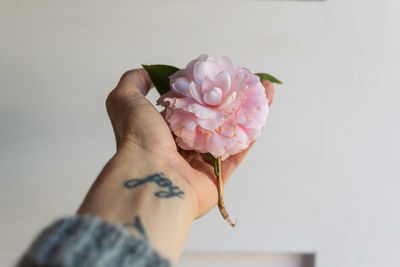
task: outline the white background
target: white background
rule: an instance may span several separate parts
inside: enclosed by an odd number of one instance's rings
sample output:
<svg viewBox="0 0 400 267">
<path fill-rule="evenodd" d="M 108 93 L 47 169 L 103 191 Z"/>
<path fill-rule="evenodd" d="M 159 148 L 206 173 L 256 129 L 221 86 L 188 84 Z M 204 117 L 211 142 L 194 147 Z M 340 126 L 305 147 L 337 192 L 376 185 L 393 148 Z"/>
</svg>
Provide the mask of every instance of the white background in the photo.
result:
<svg viewBox="0 0 400 267">
<path fill-rule="evenodd" d="M 243 164 L 233 176 L 225 191 L 225 201 L 231 217 L 240 219 L 237 228 L 233 230 L 222 219 L 216 210 L 195 222 L 185 251 L 200 252 L 228 252 L 315 253 L 317 267 L 354 267 L 399 266 L 400 228 L 399 202 L 400 174 L 399 76 L 400 64 L 400 2 L 395 0 L 264 1 L 48 1 L 1 1 L 0 9 L 0 266 L 11 266 L 41 228 L 56 218 L 74 213 L 101 168 L 114 152 L 114 139 L 104 106 L 105 98 L 125 70 L 138 67 L 142 64 L 165 63 L 182 67 L 190 60 L 202 52 L 228 55 L 233 62 L 257 71 L 270 72 L 285 82 L 277 87 L 275 101 L 263 134 Z M 158 95 L 153 91 L 149 97 L 154 101 Z"/>
</svg>

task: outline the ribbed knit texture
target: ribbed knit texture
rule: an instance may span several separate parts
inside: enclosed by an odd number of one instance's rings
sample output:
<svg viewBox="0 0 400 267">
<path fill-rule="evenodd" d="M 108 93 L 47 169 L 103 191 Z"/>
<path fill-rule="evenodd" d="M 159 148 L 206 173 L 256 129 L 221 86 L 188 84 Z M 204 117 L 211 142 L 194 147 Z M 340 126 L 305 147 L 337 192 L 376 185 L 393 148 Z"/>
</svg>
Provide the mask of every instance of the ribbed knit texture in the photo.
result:
<svg viewBox="0 0 400 267">
<path fill-rule="evenodd" d="M 92 267 L 153 267 L 158 266 L 163 267 L 172 266 L 168 260 L 162 258 L 156 251 L 154 251 L 146 240 L 134 238 L 127 230 L 122 227 L 107 223 L 97 218 L 86 216 L 76 216 L 58 220 L 47 228 L 40 234 L 20 261 L 16 267 L 79 267 L 83 266 Z"/>
</svg>

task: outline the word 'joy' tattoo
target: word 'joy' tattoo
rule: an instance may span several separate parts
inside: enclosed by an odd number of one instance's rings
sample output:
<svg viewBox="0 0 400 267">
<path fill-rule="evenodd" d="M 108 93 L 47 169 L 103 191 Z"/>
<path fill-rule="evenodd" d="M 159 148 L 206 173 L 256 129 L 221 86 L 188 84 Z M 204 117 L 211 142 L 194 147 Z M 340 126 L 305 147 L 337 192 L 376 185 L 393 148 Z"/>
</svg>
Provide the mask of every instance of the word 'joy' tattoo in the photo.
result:
<svg viewBox="0 0 400 267">
<path fill-rule="evenodd" d="M 169 198 L 176 197 L 183 198 L 184 194 L 184 192 L 178 187 L 173 184 L 172 181 L 165 177 L 166 176 L 162 173 L 157 173 L 142 179 L 130 179 L 124 182 L 124 186 L 127 188 L 134 188 L 140 186 L 144 184 L 153 182 L 157 184 L 159 186 L 166 189 L 167 190 L 161 190 L 156 192 L 154 196 L 161 198 Z"/>
<path fill-rule="evenodd" d="M 141 235 L 146 238 L 147 238 L 147 236 L 141 221 L 139 216 L 135 216 L 133 220 L 133 222 L 125 223 L 124 226 L 128 227 L 132 227 L 136 229 L 139 233 Z"/>
</svg>

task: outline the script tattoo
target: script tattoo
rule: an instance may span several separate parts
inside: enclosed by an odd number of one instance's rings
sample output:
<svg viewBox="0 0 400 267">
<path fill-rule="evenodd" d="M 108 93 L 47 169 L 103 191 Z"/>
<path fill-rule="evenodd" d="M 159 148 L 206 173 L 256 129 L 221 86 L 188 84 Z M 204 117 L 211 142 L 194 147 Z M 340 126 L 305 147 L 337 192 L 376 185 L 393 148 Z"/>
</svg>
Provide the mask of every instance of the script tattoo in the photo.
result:
<svg viewBox="0 0 400 267">
<path fill-rule="evenodd" d="M 124 186 L 127 188 L 134 188 L 140 186 L 144 184 L 153 182 L 157 184 L 159 186 L 165 189 L 165 190 L 156 191 L 155 196 L 161 198 L 168 198 L 177 197 L 182 198 L 184 197 L 184 193 L 180 188 L 176 186 L 167 178 L 165 176 L 163 173 L 157 173 L 142 179 L 130 179 L 124 182 Z"/>
<path fill-rule="evenodd" d="M 133 222 L 125 223 L 124 226 L 128 227 L 132 227 L 136 229 L 140 234 L 141 235 L 145 238 L 147 238 L 147 236 L 141 221 L 139 216 L 135 216 L 133 220 Z"/>
</svg>

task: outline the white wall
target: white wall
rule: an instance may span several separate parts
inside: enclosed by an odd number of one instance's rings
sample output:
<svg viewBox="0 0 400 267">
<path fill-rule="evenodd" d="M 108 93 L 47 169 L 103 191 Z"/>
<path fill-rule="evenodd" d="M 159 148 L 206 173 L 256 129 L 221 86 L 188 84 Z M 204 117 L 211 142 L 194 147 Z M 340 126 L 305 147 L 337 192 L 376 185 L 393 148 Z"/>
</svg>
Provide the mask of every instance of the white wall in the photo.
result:
<svg viewBox="0 0 400 267">
<path fill-rule="evenodd" d="M 105 98 L 125 70 L 137 67 L 142 63 L 164 63 L 181 66 L 202 52 L 227 55 L 235 62 L 256 71 L 266 71 L 276 75 L 286 83 L 277 88 L 275 102 L 263 134 L 248 157 L 232 178 L 225 191 L 225 201 L 232 218 L 238 217 L 239 223 L 236 229 L 229 228 L 216 211 L 195 222 L 186 247 L 187 252 L 228 251 L 316 253 L 316 265 L 324 267 L 338 267 L 399 266 L 400 215 L 398 211 L 400 178 L 399 134 L 400 96 L 398 80 L 400 65 L 400 2 L 396 0 L 329 0 L 324 2 L 284 1 L 114 1 L 26 1 L 1 1 L 0 7 L 0 266 L 10 266 L 40 229 L 56 217 L 73 213 L 100 169 L 114 151 L 113 134 L 104 109 Z M 153 100 L 158 96 L 153 92 L 149 97 Z"/>
</svg>

